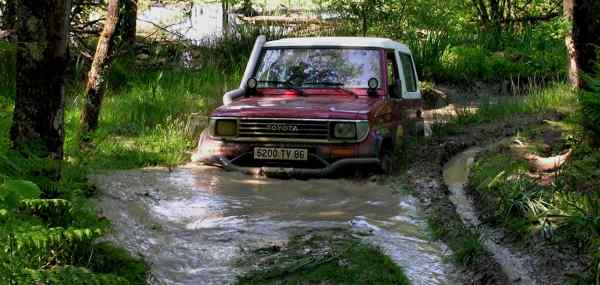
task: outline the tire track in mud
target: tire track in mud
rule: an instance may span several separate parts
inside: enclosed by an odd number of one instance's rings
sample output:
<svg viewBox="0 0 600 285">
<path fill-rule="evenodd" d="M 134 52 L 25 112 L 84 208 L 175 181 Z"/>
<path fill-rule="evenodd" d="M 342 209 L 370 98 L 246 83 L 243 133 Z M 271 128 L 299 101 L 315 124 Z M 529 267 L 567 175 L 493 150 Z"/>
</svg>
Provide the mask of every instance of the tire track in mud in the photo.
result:
<svg viewBox="0 0 600 285">
<path fill-rule="evenodd" d="M 522 130 L 542 123 L 546 120 L 554 120 L 563 116 L 559 113 L 548 113 L 550 114 L 522 115 L 509 121 L 501 121 L 464 127 L 459 134 L 436 137 L 414 147 L 415 157 L 407 172 L 409 180 L 414 189 L 414 194 L 420 201 L 427 216 L 437 218 L 438 222 L 450 228 L 458 228 L 482 234 L 486 252 L 467 267 L 462 266 L 462 273 L 466 284 L 566 284 L 564 268 L 556 268 L 557 263 L 564 266 L 564 262 L 556 262 L 556 256 L 564 256 L 555 249 L 551 249 L 540 246 L 524 246 L 510 243 L 502 229 L 492 227 L 479 222 L 479 211 L 469 202 L 473 197 L 460 189 L 456 189 L 455 185 L 446 186 L 443 180 L 445 166 L 452 158 L 461 159 L 461 153 L 471 148 L 481 148 L 498 144 Z M 440 238 L 447 243 L 456 237 L 445 235 Z M 464 163 L 460 167 L 467 168 L 469 163 Z"/>
</svg>

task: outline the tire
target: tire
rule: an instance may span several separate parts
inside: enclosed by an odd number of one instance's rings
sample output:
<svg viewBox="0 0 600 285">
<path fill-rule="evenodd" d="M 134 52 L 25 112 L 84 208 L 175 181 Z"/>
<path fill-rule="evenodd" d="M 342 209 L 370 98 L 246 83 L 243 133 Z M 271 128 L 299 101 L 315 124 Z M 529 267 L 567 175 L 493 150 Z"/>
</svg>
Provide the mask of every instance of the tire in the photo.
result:
<svg viewBox="0 0 600 285">
<path fill-rule="evenodd" d="M 412 122 L 410 128 L 410 135 L 416 137 L 422 137 L 426 136 L 425 129 L 425 124 L 424 119 L 420 118 L 422 119 L 418 119 Z"/>
<path fill-rule="evenodd" d="M 385 175 L 389 175 L 393 173 L 394 167 L 394 159 L 393 150 L 387 149 L 382 149 L 382 152 L 380 160 L 379 170 L 381 174 Z"/>
</svg>

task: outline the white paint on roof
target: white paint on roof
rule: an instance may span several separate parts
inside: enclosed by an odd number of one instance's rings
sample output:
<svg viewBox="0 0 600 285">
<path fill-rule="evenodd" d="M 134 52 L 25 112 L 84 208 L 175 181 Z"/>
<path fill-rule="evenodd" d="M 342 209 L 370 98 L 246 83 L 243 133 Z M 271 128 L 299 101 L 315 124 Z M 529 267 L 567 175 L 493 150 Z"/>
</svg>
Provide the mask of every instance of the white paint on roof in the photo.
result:
<svg viewBox="0 0 600 285">
<path fill-rule="evenodd" d="M 335 46 L 343 47 L 378 48 L 393 49 L 401 51 L 401 52 L 410 53 L 410 49 L 405 45 L 395 41 L 386 38 L 364 37 L 306 37 L 304 38 L 289 38 L 272 41 L 265 43 L 264 47 L 270 48 L 275 47 L 309 47 L 313 46 L 317 47 L 337 47 Z"/>
</svg>

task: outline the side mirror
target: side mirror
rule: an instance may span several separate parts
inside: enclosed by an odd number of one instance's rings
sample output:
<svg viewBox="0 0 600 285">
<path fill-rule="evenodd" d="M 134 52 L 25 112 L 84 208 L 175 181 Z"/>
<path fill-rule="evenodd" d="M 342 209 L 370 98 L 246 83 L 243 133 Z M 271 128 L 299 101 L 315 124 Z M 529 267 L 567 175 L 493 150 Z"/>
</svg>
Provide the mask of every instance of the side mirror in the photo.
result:
<svg viewBox="0 0 600 285">
<path fill-rule="evenodd" d="M 402 98 L 402 86 L 401 81 L 398 81 L 398 82 L 390 86 L 390 90 L 389 90 L 391 99 L 392 98 Z"/>
<path fill-rule="evenodd" d="M 253 77 L 251 77 L 251 78 L 247 80 L 246 87 L 245 97 L 248 97 L 256 94 L 256 90 L 258 83 L 258 81 Z"/>
<path fill-rule="evenodd" d="M 379 86 L 379 81 L 375 78 L 373 77 L 368 80 L 368 90 L 367 92 L 368 96 L 376 96 L 377 94 L 377 89 Z"/>
</svg>

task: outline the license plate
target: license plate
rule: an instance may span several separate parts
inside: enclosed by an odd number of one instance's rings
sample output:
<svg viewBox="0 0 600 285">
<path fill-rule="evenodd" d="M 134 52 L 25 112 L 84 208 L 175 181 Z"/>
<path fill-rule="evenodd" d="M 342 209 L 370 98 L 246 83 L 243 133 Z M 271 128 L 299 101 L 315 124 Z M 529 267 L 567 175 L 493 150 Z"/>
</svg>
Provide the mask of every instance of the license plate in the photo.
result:
<svg viewBox="0 0 600 285">
<path fill-rule="evenodd" d="M 254 159 L 263 160 L 297 160 L 304 161 L 308 160 L 308 149 L 279 148 L 256 147 L 254 150 Z"/>
</svg>

